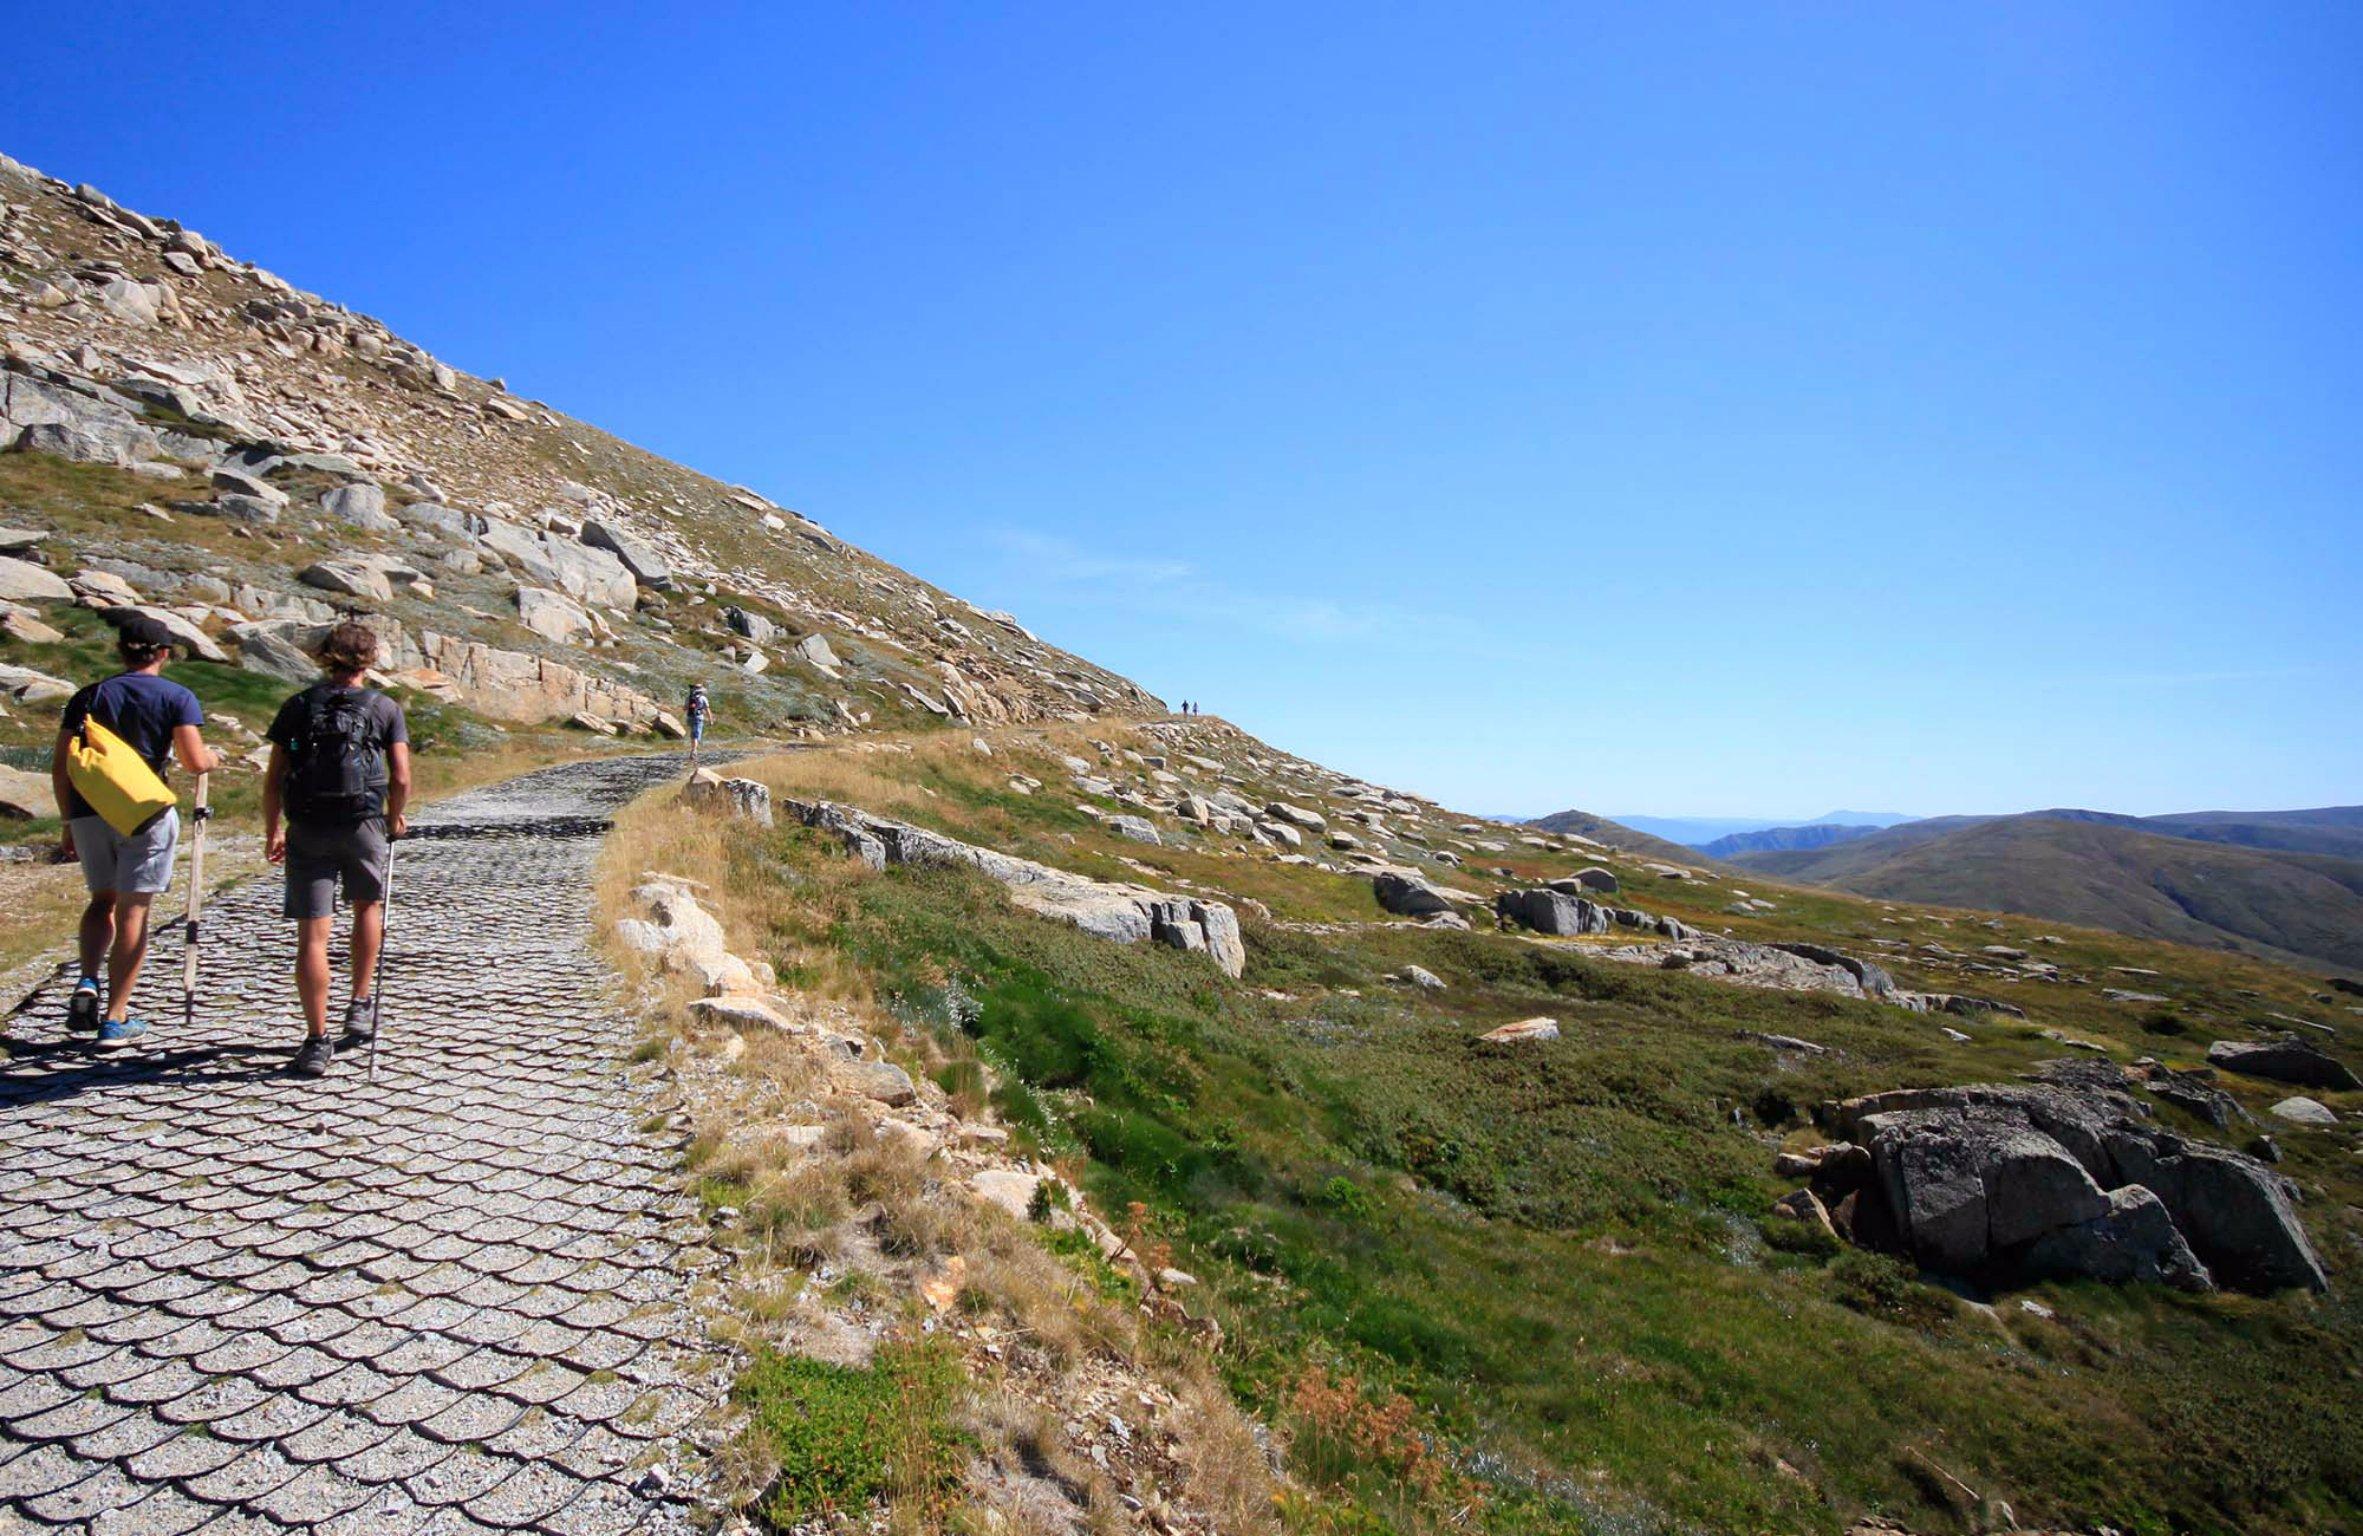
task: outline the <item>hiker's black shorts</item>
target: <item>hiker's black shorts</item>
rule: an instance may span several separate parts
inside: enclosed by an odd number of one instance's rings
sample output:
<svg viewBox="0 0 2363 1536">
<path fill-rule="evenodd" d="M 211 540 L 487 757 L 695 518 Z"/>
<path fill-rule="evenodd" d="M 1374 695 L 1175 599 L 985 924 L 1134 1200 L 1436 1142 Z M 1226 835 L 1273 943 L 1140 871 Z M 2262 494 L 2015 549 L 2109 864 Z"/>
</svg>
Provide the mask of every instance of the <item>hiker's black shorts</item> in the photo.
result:
<svg viewBox="0 0 2363 1536">
<path fill-rule="evenodd" d="M 340 882 L 346 903 L 356 906 L 385 900 L 391 846 L 383 822 L 370 821 L 354 824 L 289 824 L 285 865 L 286 886 L 283 916 L 292 919 L 331 917 Z"/>
</svg>

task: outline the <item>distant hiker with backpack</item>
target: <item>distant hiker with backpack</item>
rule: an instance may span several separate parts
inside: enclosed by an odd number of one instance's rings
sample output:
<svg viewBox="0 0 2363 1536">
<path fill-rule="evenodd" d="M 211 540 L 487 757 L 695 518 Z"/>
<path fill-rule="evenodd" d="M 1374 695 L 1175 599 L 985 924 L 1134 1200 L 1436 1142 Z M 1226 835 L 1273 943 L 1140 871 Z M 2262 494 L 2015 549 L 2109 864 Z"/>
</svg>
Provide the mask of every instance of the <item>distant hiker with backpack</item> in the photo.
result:
<svg viewBox="0 0 2363 1536">
<path fill-rule="evenodd" d="M 712 708 L 705 686 L 701 683 L 693 686 L 685 706 L 689 735 L 694 751 L 701 743 L 712 715 Z"/>
<path fill-rule="evenodd" d="M 327 677 L 284 703 L 267 734 L 272 747 L 263 790 L 266 857 L 286 869 L 284 915 L 298 923 L 297 985 L 308 1033 L 291 1066 L 301 1076 L 320 1077 L 331 1069 L 339 1043 L 348 1049 L 370 1044 L 378 1024 L 373 996 L 383 937 L 393 841 L 404 835 L 411 776 L 406 719 L 396 701 L 360 684 L 378 654 L 377 636 L 362 622 L 347 620 L 328 632 L 316 654 Z M 340 1041 L 331 1042 L 326 1029 L 331 982 L 329 946 L 338 886 L 352 908 L 352 985 Z"/>
<path fill-rule="evenodd" d="M 119 1049 L 146 1033 L 148 1025 L 128 1009 L 146 955 L 153 901 L 169 887 L 179 841 L 178 800 L 164 780 L 171 759 L 195 775 L 218 767 L 219 756 L 202 742 L 202 709 L 191 690 L 160 675 L 174 653 L 174 637 L 160 620 L 133 613 L 119 627 L 117 642 L 123 672 L 77 691 L 67 703 L 52 758 L 52 781 L 64 826 L 61 851 L 80 860 L 90 898 L 79 924 L 80 976 L 67 1004 L 69 1029 L 94 1033 L 99 1050 Z M 103 960 L 108 970 L 103 996 L 98 971 Z"/>
</svg>

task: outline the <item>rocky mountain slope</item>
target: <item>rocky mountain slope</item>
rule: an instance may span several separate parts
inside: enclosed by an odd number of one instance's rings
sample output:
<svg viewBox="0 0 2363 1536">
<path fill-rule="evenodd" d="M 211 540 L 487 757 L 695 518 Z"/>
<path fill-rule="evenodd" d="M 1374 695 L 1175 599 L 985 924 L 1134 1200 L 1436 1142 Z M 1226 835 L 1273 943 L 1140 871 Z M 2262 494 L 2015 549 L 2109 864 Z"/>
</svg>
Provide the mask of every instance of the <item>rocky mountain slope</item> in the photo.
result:
<svg viewBox="0 0 2363 1536">
<path fill-rule="evenodd" d="M 0 387 L 0 446 L 39 450 L 8 462 L 0 508 L 66 501 L 44 518 L 50 566 L 82 572 L 100 600 L 156 605 L 250 668 L 299 673 L 304 630 L 344 610 L 381 616 L 389 673 L 502 719 L 582 718 L 589 729 L 654 729 L 691 680 L 708 680 L 723 714 L 763 728 L 817 730 L 945 717 L 982 723 L 1137 709 L 1153 703 L 1135 686 L 842 541 L 797 512 L 652 456 L 540 403 L 449 368 L 375 319 L 305 292 L 184 227 L 0 159 L 0 320 L 8 350 Z M 26 602 L 60 594 L 54 577 L 25 565 L 21 539 L 0 576 L 8 623 L 37 638 L 44 623 Z M 78 476 L 43 468 L 43 458 L 92 467 Z"/>
<path fill-rule="evenodd" d="M 2190 944 L 2235 948 L 2323 967 L 2363 968 L 2363 860 L 2250 842 L 2267 835 L 2284 844 L 2344 847 L 2348 834 L 2332 812 L 2136 820 L 2083 813 L 2046 812 L 2002 819 L 1937 818 L 1815 848 L 1734 852 L 1728 862 L 1769 875 L 1893 899 L 2028 914 Z"/>
</svg>

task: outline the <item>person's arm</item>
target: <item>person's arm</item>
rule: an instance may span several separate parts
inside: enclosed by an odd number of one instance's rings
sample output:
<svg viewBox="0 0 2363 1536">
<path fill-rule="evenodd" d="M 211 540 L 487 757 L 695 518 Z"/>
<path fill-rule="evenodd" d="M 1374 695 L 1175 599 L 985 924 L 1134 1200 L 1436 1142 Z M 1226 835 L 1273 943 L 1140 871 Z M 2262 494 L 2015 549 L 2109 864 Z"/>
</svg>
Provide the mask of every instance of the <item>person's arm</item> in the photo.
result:
<svg viewBox="0 0 2363 1536">
<path fill-rule="evenodd" d="M 286 764 L 286 748 L 274 740 L 266 768 L 262 788 L 262 810 L 264 823 L 266 860 L 273 863 L 282 862 L 286 851 L 286 836 L 281 826 L 282 804 L 282 786 Z"/>
<path fill-rule="evenodd" d="M 389 780 L 386 805 L 386 813 L 389 837 L 400 839 L 407 831 L 406 807 L 412 787 L 411 756 L 408 741 L 397 741 L 390 745 L 388 751 Z"/>
<path fill-rule="evenodd" d="M 72 791 L 67 765 L 74 736 L 73 727 L 62 727 L 53 747 L 51 770 L 52 787 L 61 823 L 60 856 L 71 857 L 75 853 L 70 805 Z"/>
<path fill-rule="evenodd" d="M 221 757 L 203 742 L 199 726 L 192 724 L 181 724 L 174 728 L 173 741 L 177 757 L 184 769 L 193 774 L 211 772 L 221 765 Z"/>
</svg>

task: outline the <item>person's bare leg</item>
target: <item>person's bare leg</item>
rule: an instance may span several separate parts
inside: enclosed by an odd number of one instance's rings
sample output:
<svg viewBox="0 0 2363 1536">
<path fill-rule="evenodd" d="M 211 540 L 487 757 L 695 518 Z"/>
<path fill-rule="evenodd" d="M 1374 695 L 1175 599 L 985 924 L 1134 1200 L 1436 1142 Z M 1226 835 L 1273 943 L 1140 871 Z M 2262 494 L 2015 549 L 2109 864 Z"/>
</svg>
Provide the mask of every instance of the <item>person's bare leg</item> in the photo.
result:
<svg viewBox="0 0 2363 1536">
<path fill-rule="evenodd" d="M 106 1018 L 117 1022 L 128 1017 L 130 996 L 138 978 L 147 951 L 153 895 L 143 893 L 118 893 L 113 900 L 114 939 L 109 954 L 109 987 Z"/>
<path fill-rule="evenodd" d="M 79 928 L 80 976 L 95 976 L 99 974 L 115 935 L 115 894 L 109 892 L 92 895 L 81 919 Z"/>
<path fill-rule="evenodd" d="M 296 971 L 297 988 L 305 1016 L 308 1036 L 325 1036 L 328 999 L 331 983 L 329 948 L 333 917 L 301 918 L 298 923 L 299 950 Z"/>
<path fill-rule="evenodd" d="M 385 908 L 382 901 L 355 905 L 353 909 L 351 944 L 353 974 L 351 999 L 356 1002 L 367 1001 L 372 994 L 383 937 Z"/>
</svg>

